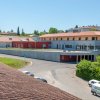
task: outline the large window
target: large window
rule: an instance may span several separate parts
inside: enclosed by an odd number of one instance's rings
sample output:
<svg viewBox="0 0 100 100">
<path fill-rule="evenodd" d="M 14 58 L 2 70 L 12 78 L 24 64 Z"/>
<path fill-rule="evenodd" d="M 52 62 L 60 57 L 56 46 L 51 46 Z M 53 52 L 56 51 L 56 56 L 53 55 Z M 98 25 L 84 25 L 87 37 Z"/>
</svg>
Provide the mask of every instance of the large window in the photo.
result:
<svg viewBox="0 0 100 100">
<path fill-rule="evenodd" d="M 92 37 L 92 40 L 95 40 L 95 37 Z"/>
<path fill-rule="evenodd" d="M 100 49 L 100 45 L 96 45 L 96 47 L 95 45 L 96 49 Z"/>
<path fill-rule="evenodd" d="M 72 48 L 72 45 L 65 45 L 65 48 Z"/>
<path fill-rule="evenodd" d="M 97 37 L 92 37 L 92 40 L 97 40 Z"/>
</svg>

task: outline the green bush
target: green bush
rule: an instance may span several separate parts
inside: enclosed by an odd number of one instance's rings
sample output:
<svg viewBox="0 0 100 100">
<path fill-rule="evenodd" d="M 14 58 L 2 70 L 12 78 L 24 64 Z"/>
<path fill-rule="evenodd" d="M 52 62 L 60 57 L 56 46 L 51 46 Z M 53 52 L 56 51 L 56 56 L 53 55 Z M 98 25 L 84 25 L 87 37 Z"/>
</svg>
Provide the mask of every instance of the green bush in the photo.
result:
<svg viewBox="0 0 100 100">
<path fill-rule="evenodd" d="M 82 78 L 86 80 L 95 79 L 100 80 L 100 56 L 97 57 L 97 62 L 91 62 L 86 60 L 82 60 L 77 66 L 76 73 L 77 76 Z"/>
<path fill-rule="evenodd" d="M 82 60 L 77 66 L 76 75 L 84 79 L 89 80 L 91 78 L 92 70 L 91 66 L 91 62 L 86 60 Z"/>
<path fill-rule="evenodd" d="M 100 62 L 100 56 L 97 56 L 96 59 L 99 64 Z"/>
<path fill-rule="evenodd" d="M 100 80 L 100 63 L 96 62 L 92 62 L 91 67 L 92 65 L 93 70 L 92 71 L 92 79 L 95 79 Z"/>
</svg>

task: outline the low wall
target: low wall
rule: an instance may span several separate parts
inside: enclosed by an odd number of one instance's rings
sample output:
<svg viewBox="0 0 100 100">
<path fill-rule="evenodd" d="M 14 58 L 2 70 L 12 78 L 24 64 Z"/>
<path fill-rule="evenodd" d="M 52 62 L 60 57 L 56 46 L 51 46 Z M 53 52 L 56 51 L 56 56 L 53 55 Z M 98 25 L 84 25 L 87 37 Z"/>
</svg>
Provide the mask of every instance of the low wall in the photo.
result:
<svg viewBox="0 0 100 100">
<path fill-rule="evenodd" d="M 3 54 L 12 55 L 16 56 L 25 57 L 36 59 L 46 60 L 59 62 L 60 60 L 60 53 L 58 52 L 53 52 L 39 51 L 25 50 L 26 51 L 20 50 L 10 50 L 0 49 L 0 53 Z"/>
</svg>

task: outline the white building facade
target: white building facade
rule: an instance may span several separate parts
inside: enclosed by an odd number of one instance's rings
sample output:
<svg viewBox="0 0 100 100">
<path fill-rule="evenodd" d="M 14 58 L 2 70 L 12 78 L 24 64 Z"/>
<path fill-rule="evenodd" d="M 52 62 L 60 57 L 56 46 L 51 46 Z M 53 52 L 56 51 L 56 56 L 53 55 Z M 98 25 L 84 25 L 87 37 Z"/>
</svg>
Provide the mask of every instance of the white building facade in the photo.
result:
<svg viewBox="0 0 100 100">
<path fill-rule="evenodd" d="M 67 55 L 69 57 L 68 60 L 71 57 L 69 56 L 74 56 L 76 55 L 75 59 L 79 59 L 77 58 L 78 53 L 74 52 L 72 54 L 70 51 L 82 51 L 84 52 L 79 52 L 79 53 L 81 56 L 79 58 L 82 59 L 80 58 L 84 59 L 82 58 L 86 59 L 84 58 L 88 59 L 95 60 L 96 56 L 99 54 L 100 54 L 100 31 L 87 31 L 89 32 L 85 32 L 71 33 L 64 33 L 54 34 L 50 34 L 44 35 L 40 37 L 41 39 L 41 41 L 51 41 L 51 48 L 54 49 L 61 49 L 65 51 L 69 51 L 69 52 L 64 53 L 65 57 Z M 63 56 L 62 59 L 64 59 L 64 58 Z M 67 59 L 66 57 L 65 58 Z"/>
</svg>

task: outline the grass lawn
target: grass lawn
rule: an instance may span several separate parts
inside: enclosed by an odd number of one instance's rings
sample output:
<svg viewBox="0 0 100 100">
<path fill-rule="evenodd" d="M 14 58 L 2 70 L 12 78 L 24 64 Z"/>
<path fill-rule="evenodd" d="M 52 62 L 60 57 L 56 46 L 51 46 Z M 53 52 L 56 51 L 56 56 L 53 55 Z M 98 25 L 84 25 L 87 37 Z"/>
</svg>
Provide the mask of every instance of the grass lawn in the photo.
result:
<svg viewBox="0 0 100 100">
<path fill-rule="evenodd" d="M 5 64 L 11 67 L 18 69 L 23 67 L 29 63 L 30 62 L 27 62 L 23 60 L 12 58 L 0 57 L 0 62 Z"/>
</svg>

